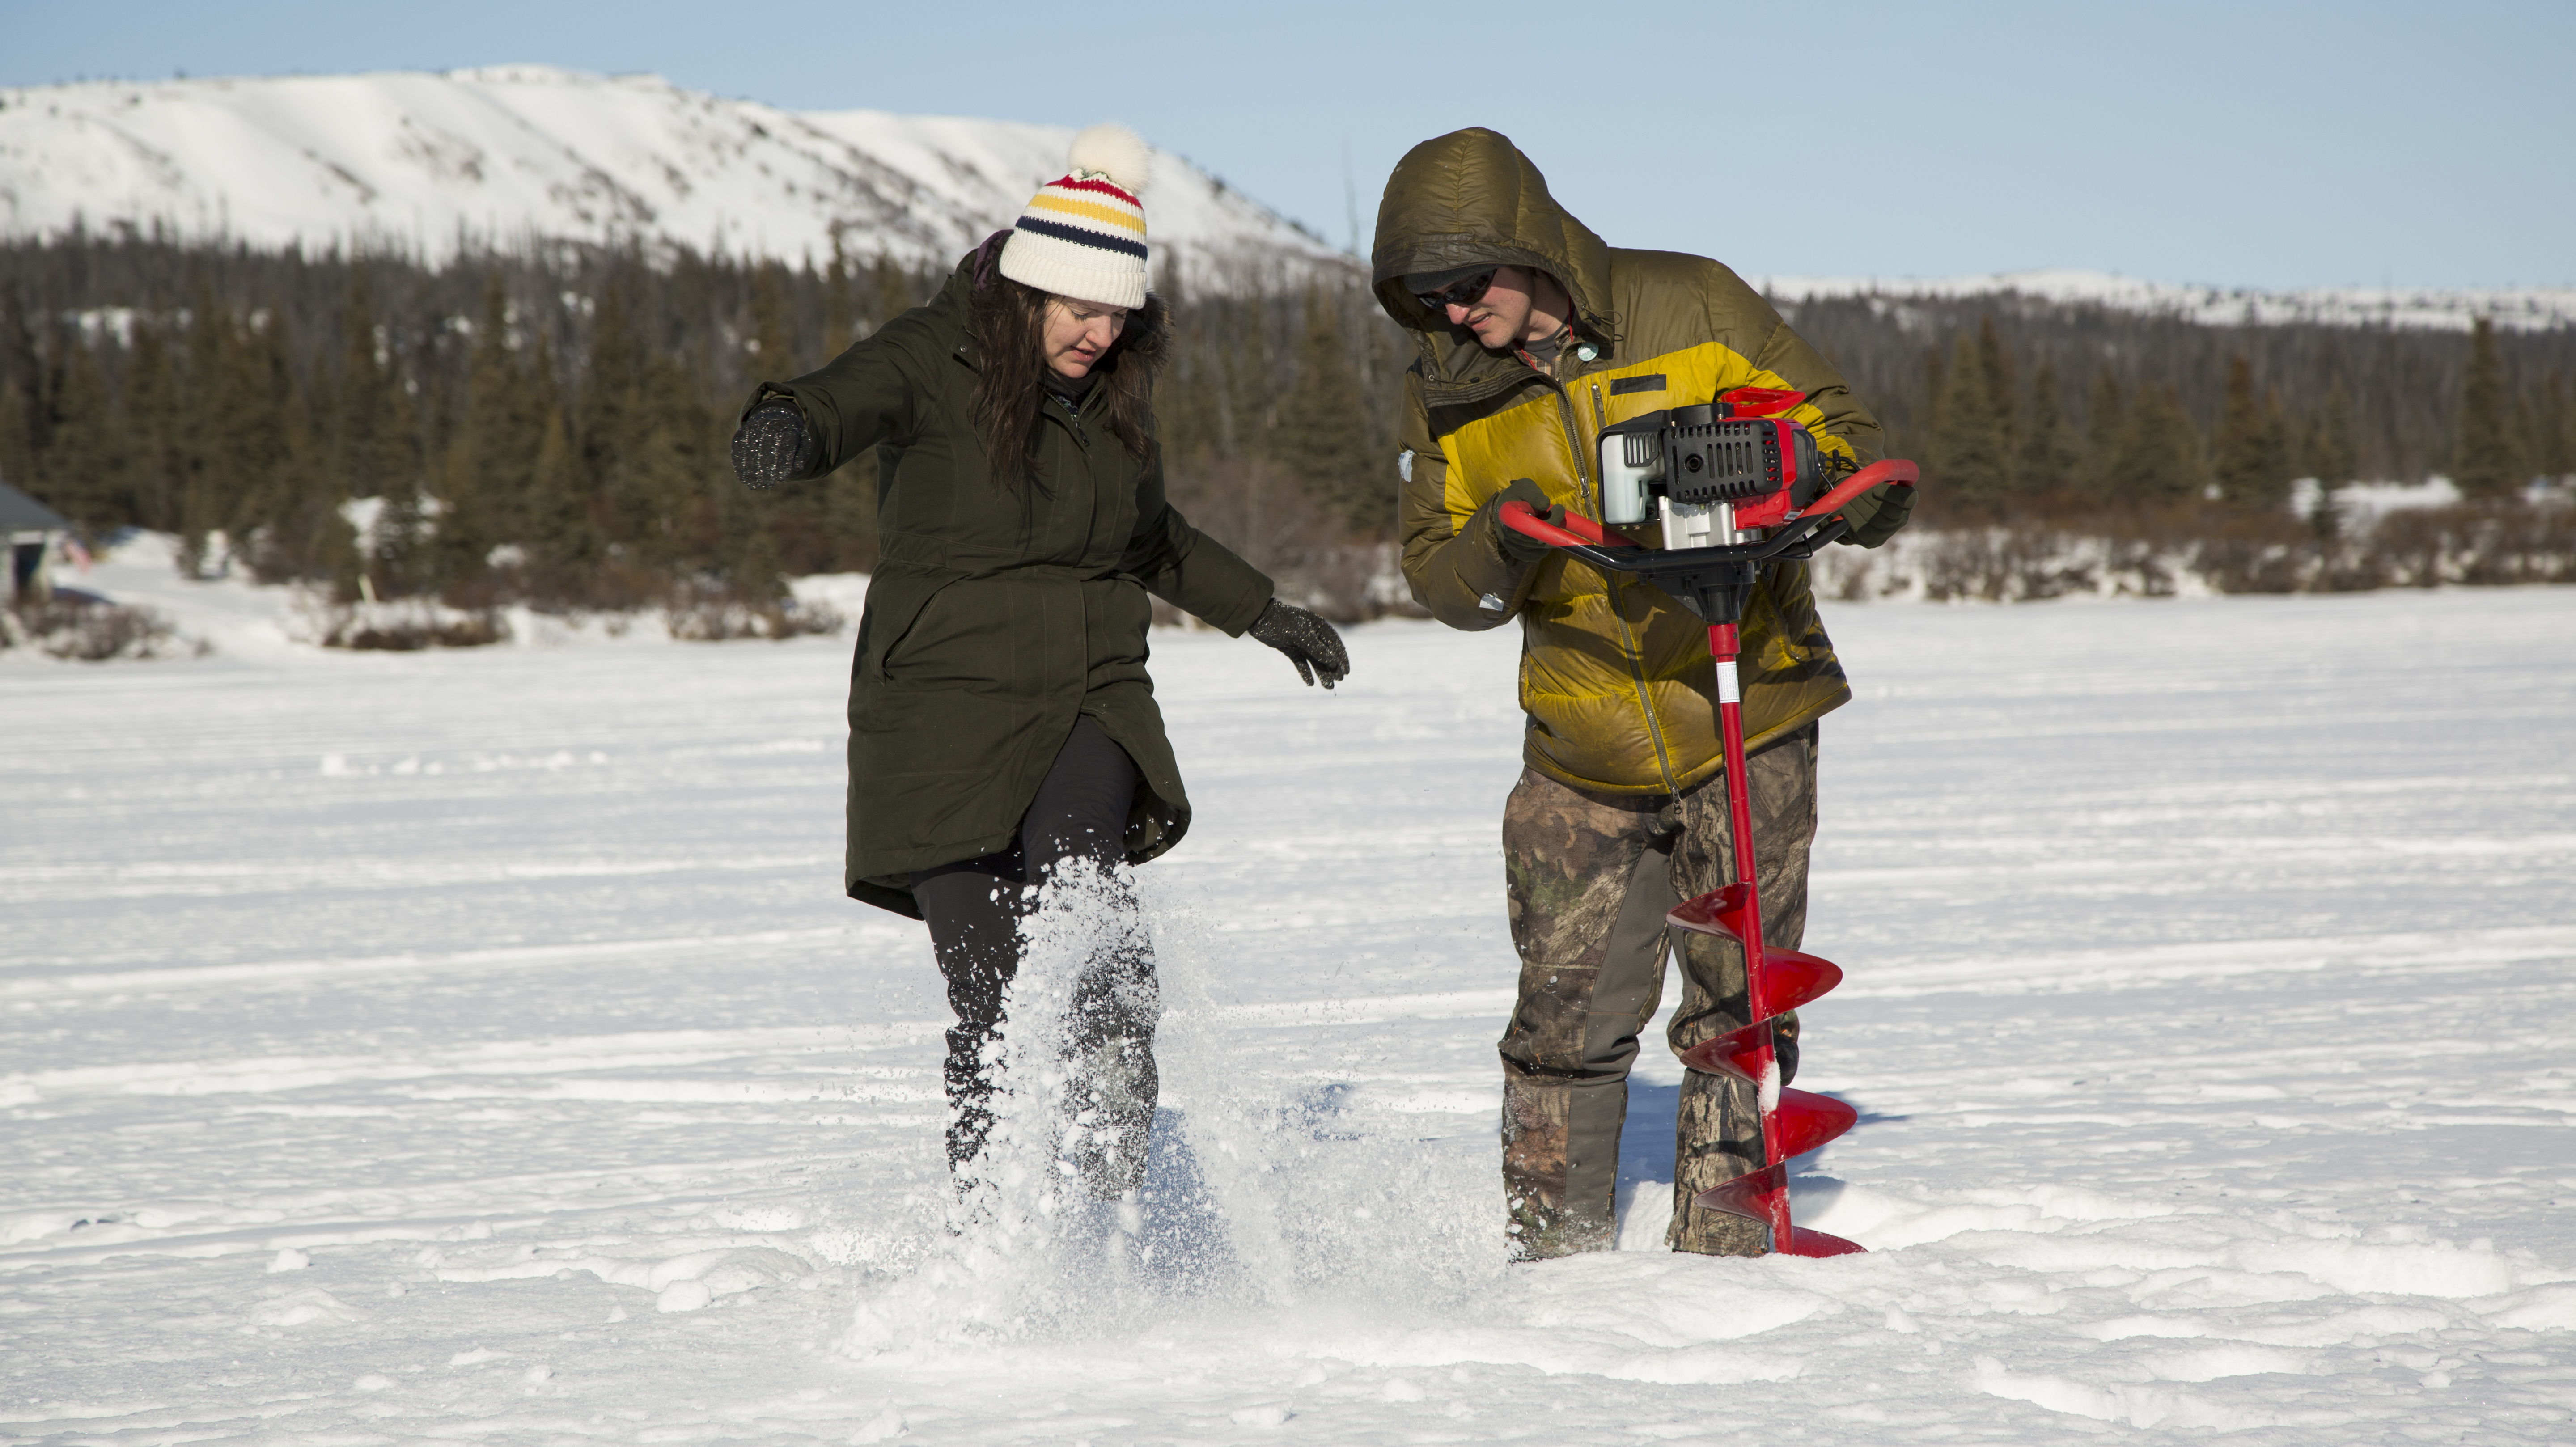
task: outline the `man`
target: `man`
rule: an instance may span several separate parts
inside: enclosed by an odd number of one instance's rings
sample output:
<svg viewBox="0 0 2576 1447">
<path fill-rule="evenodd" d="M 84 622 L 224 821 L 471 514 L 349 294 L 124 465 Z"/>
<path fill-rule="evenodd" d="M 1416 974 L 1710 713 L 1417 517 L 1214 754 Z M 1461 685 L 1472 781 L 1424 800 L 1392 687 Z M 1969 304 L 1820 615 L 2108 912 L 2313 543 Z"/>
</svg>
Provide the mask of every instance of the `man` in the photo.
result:
<svg viewBox="0 0 2576 1447">
<path fill-rule="evenodd" d="M 1539 171 L 1500 133 L 1472 128 L 1422 143 L 1399 161 L 1382 200 L 1372 260 L 1377 298 L 1418 341 L 1400 429 L 1402 565 L 1415 598 L 1451 627 L 1481 631 L 1517 618 L 1522 626 L 1525 769 L 1505 808 L 1508 917 L 1522 964 L 1518 1003 L 1504 1038 L 1503 1173 L 1516 1260 L 1613 1248 L 1619 1140 L 1638 1037 L 1661 1001 L 1667 910 L 1734 877 L 1705 625 L 1649 583 L 1569 561 L 1498 523 L 1506 499 L 1601 516 L 1594 466 L 1602 427 L 1752 385 L 1806 393 L 1789 417 L 1814 433 L 1832 477 L 1876 461 L 1882 432 L 1836 371 L 1725 265 L 1693 255 L 1612 249 L 1554 202 Z M 1744 716 L 1766 939 L 1794 948 L 1803 930 L 1820 716 L 1850 698 L 1800 562 L 1765 569 L 1741 619 Z M 1726 1077 L 1690 1072 L 1679 1102 L 1673 1248 L 1711 1254 L 1760 1254 L 1768 1244 L 1760 1224 L 1691 1205 L 1697 1193 L 1763 1163 L 1754 1093 Z M 1676 1053 L 1745 1023 L 1742 949 L 1731 941 L 1679 932 L 1684 995 L 1669 1036 Z M 1882 487 L 1845 510 L 1855 543 L 1875 547 L 1903 524 L 1911 493 Z M 1775 1029 L 1784 1075 L 1796 1068 L 1794 1016 Z"/>
</svg>

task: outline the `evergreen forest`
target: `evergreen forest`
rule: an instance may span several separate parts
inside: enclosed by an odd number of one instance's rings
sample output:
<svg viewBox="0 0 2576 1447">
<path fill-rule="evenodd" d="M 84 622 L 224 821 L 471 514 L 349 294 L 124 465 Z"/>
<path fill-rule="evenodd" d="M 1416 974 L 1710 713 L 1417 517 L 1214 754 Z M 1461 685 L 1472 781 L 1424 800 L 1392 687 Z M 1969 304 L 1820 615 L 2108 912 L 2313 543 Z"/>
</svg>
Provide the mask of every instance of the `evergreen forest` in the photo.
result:
<svg viewBox="0 0 2576 1447">
<path fill-rule="evenodd" d="M 725 442 L 753 384 L 806 371 L 929 294 L 941 276 L 858 255 L 808 265 L 546 245 L 428 265 L 398 256 L 283 252 L 77 235 L 0 244 L 0 475 L 72 518 L 94 541 L 139 528 L 177 535 L 182 569 L 315 584 L 342 599 L 434 598 L 454 608 L 631 609 L 708 596 L 775 613 L 790 575 L 867 570 L 875 559 L 876 468 L 862 458 L 825 480 L 756 494 L 733 482 Z M 2315 325 L 2225 327 L 2005 296 L 1946 301 L 1868 297 L 1782 307 L 1888 423 L 1891 451 L 1926 465 L 1925 522 L 2117 527 L 2144 517 L 2189 531 L 2332 525 L 2290 515 L 2291 482 L 2451 478 L 2472 505 L 2513 509 L 2532 481 L 2576 475 L 2576 330 L 2451 332 Z M 1339 618 L 1405 606 L 1386 550 L 1395 526 L 1394 412 L 1411 346 L 1377 311 L 1357 270 L 1313 284 L 1167 294 L 1178 342 L 1156 397 L 1171 495 L 1192 520 Z"/>
</svg>

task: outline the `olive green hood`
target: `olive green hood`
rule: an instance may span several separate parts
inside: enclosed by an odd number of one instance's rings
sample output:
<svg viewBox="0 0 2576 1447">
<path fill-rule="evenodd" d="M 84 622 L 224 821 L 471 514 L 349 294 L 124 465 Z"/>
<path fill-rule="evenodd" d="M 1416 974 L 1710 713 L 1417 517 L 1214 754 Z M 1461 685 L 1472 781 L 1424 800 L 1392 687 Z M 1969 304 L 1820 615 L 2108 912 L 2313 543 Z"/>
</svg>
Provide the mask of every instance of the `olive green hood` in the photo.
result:
<svg viewBox="0 0 2576 1447">
<path fill-rule="evenodd" d="M 1511 359 L 1487 352 L 1469 334 L 1422 308 L 1402 283 L 1406 276 L 1487 263 L 1535 268 L 1554 276 L 1574 300 L 1576 328 L 1612 353 L 1618 345 L 1618 318 L 1611 308 L 1611 252 L 1603 240 L 1555 201 L 1540 170 L 1502 134 L 1478 126 L 1421 142 L 1397 162 L 1381 201 L 1372 256 L 1374 292 L 1388 315 L 1419 338 L 1432 387 L 1468 385 L 1489 369 L 1508 377 Z"/>
</svg>

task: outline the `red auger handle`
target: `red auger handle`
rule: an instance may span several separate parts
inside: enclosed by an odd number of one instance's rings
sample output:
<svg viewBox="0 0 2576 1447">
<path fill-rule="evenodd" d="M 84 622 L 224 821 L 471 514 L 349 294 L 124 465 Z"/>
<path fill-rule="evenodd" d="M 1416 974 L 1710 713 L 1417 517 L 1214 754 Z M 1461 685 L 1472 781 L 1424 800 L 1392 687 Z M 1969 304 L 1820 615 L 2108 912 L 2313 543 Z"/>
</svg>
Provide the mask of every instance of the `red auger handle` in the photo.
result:
<svg viewBox="0 0 2576 1447">
<path fill-rule="evenodd" d="M 1910 460 L 1889 459 L 1865 467 L 1805 508 L 1789 515 L 1791 521 L 1801 516 L 1835 513 L 1868 490 L 1883 484 L 1912 488 L 1919 482 L 1919 466 Z"/>
<path fill-rule="evenodd" d="M 1560 527 L 1548 522 L 1525 502 L 1514 500 L 1503 503 L 1498 514 L 1504 525 L 1523 534 L 1555 546 L 1573 546 L 1623 544 L 1628 540 L 1608 538 L 1597 521 L 1569 510 L 1565 515 L 1566 526 Z"/>
</svg>

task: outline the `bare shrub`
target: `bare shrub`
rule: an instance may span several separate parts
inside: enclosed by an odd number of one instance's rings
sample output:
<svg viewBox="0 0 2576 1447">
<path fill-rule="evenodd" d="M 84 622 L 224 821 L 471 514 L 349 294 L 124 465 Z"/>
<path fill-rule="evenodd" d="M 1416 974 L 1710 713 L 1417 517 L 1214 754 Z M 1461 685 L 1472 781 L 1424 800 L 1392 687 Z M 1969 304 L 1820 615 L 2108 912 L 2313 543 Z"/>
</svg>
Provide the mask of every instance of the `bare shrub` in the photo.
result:
<svg viewBox="0 0 2576 1447">
<path fill-rule="evenodd" d="M 322 646 L 357 651 L 416 651 L 433 648 L 461 648 L 487 646 L 507 641 L 512 633 L 498 608 L 460 609 L 416 597 L 380 603 L 340 604 L 327 607 L 319 623 L 317 640 Z"/>
<path fill-rule="evenodd" d="M 146 606 L 117 604 L 65 590 L 42 602 L 25 603 L 9 611 L 0 632 L 0 647 L 26 646 L 61 660 L 91 662 L 122 660 L 144 661 L 183 656 L 202 656 L 212 650 L 203 640 L 182 637 L 166 616 Z"/>
<path fill-rule="evenodd" d="M 2358 550 L 2364 562 L 2389 584 L 2418 587 L 2576 582 L 2576 502 L 2549 497 L 2534 504 L 2511 500 L 2389 512 L 2372 525 Z"/>
<path fill-rule="evenodd" d="M 752 639 L 786 640 L 791 637 L 836 634 L 847 625 L 844 616 L 826 605 L 802 603 L 788 596 L 762 600 L 748 599 L 721 581 L 699 580 L 676 583 L 663 606 L 666 628 L 674 640 L 707 642 Z"/>
<path fill-rule="evenodd" d="M 1394 546 L 1379 538 L 1349 534 L 1339 513 L 1315 500 L 1306 486 L 1285 469 L 1265 459 L 1200 457 L 1167 472 L 1168 497 L 1194 525 L 1273 578 L 1280 597 L 1337 622 L 1356 622 L 1387 615 L 1428 616 L 1413 601 L 1397 570 Z M 1187 621 L 1179 610 L 1156 599 L 1155 623 L 1168 625 Z"/>
</svg>

